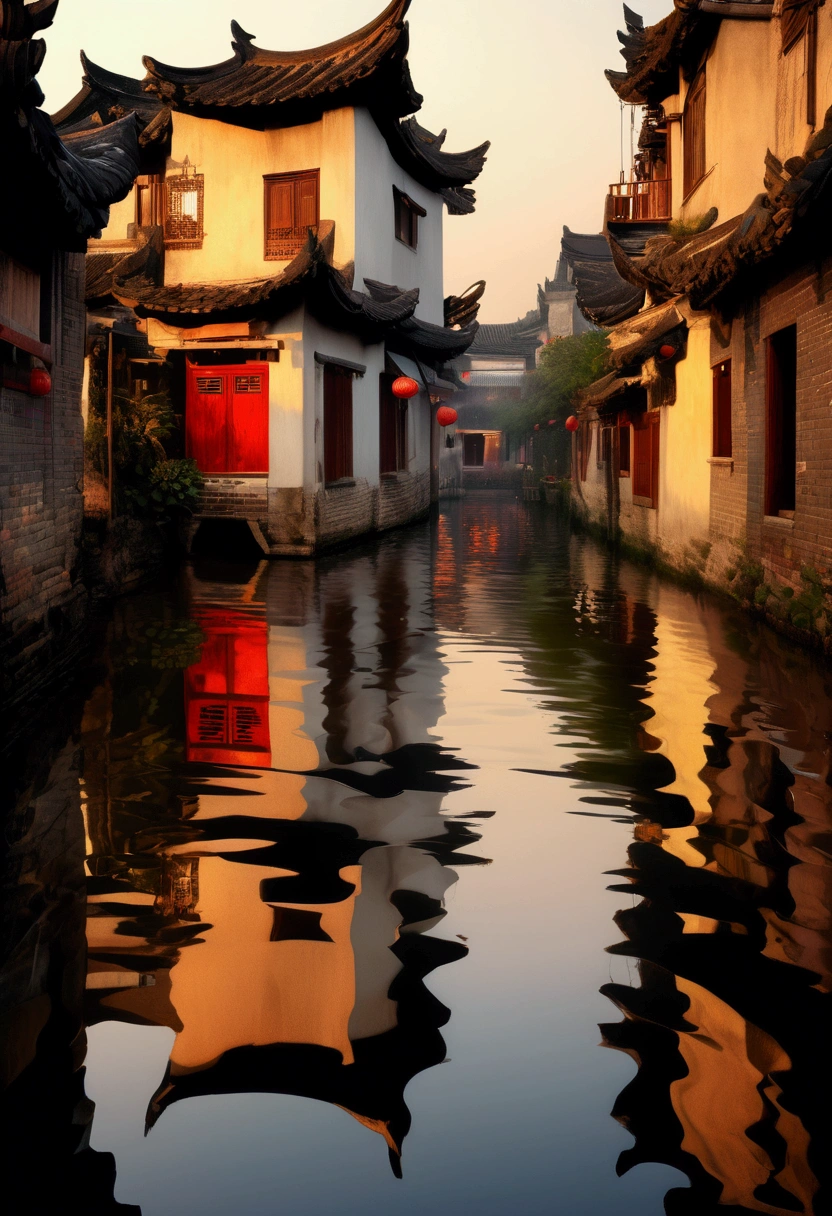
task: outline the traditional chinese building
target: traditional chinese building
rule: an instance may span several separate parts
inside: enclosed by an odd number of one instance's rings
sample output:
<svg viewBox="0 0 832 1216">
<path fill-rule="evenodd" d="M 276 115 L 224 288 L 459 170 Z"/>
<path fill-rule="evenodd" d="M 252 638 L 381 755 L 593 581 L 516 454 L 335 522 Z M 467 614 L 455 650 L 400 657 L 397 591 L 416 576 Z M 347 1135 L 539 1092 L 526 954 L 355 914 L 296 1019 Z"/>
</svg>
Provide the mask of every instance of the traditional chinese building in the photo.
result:
<svg viewBox="0 0 832 1216">
<path fill-rule="evenodd" d="M 41 106 L 44 99 L 36 78 L 47 47 L 35 35 L 53 22 L 58 0 L 23 5 L 22 0 L 11 0 L 0 8 L 0 125 L 4 162 L 0 198 L 0 513 L 0 650 L 4 698 L 27 693 L 71 658 L 86 597 L 79 559 L 82 523 L 83 429 L 80 409 L 84 350 L 84 255 L 89 237 L 97 237 L 108 223 L 108 207 L 128 193 L 138 168 L 137 128 L 132 116 L 77 135 L 60 138 Z"/>
<path fill-rule="evenodd" d="M 438 494 L 438 433 L 433 407 L 455 390 L 444 366 L 466 350 L 476 334 L 476 308 L 443 293 L 443 213 L 470 214 L 475 201 L 470 185 L 482 170 L 488 145 L 455 154 L 413 117 L 422 104 L 407 67 L 409 0 L 393 0 L 379 18 L 348 38 L 305 52 L 264 51 L 235 21 L 231 59 L 204 69 L 176 68 L 146 57 L 144 81 L 127 79 L 84 60 L 84 86 L 56 119 L 62 132 L 107 126 L 132 110 L 140 116 L 143 174 L 90 254 L 91 298 L 128 307 L 145 323 L 149 347 L 169 360 L 185 424 L 185 447 L 206 477 L 199 518 L 246 519 L 266 554 L 307 556 L 322 546 L 419 517 Z M 402 372 L 416 380 L 422 391 L 407 404 L 392 395 L 391 384 Z"/>
<path fill-rule="evenodd" d="M 832 12 L 816 0 L 782 0 L 772 3 L 677 0 L 672 13 L 652 27 L 625 7 L 626 32 L 620 34 L 626 70 L 606 73 L 622 103 L 646 108 L 639 153 L 630 181 L 613 186 L 606 205 L 606 232 L 612 264 L 624 286 L 615 287 L 622 307 L 609 315 L 612 372 L 584 394 L 581 431 L 575 441 L 574 490 L 588 516 L 682 569 L 695 569 L 722 586 L 750 562 L 757 582 L 799 591 L 808 569 L 827 570 L 832 556 L 828 408 L 832 363 L 829 354 L 829 242 L 826 221 L 832 160 Z"/>
</svg>

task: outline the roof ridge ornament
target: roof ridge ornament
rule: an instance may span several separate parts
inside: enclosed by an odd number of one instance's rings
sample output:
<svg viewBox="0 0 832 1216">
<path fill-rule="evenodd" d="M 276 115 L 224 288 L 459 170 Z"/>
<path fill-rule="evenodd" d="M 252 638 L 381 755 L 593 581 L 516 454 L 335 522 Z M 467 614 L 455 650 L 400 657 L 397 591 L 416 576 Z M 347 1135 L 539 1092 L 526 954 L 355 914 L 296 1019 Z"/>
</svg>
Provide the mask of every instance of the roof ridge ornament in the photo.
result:
<svg viewBox="0 0 832 1216">
<path fill-rule="evenodd" d="M 253 57 L 255 53 L 253 43 L 256 35 L 248 33 L 244 30 L 236 20 L 231 20 L 232 48 L 245 59 Z"/>
</svg>

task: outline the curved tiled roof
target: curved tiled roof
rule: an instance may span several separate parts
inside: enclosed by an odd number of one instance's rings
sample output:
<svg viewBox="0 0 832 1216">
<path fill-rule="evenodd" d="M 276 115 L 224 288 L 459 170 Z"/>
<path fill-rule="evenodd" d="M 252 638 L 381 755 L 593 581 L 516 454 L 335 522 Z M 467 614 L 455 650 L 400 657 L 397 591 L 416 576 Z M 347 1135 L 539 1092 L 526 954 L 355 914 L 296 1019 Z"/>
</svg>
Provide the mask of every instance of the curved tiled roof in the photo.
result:
<svg viewBox="0 0 832 1216">
<path fill-rule="evenodd" d="M 802 241 L 806 247 L 798 255 L 818 258 L 829 245 L 824 222 L 832 192 L 832 107 L 822 128 L 811 138 L 803 157 L 794 157 L 783 164 L 769 152 L 766 158 L 765 192 L 757 196 L 745 212 L 720 225 L 686 238 L 658 237 L 648 243 L 641 257 L 634 257 L 613 240 L 610 244 L 618 270 L 632 285 L 649 290 L 655 301 L 687 294 L 693 307 L 701 310 L 714 303 L 727 304 L 742 290 L 742 282 L 754 268 L 773 258 L 782 248 L 791 250 L 786 261 L 795 264 L 795 245 Z"/>
<path fill-rule="evenodd" d="M 477 334 L 468 352 L 473 357 L 517 358 L 534 359 L 536 351 L 543 344 L 540 334 L 545 325 L 539 309 L 533 309 L 524 317 L 510 323 L 480 325 Z"/>
<path fill-rule="evenodd" d="M 368 107 L 396 162 L 424 186 L 442 195 L 452 214 L 470 214 L 475 208 L 475 193 L 468 188 L 483 170 L 489 143 L 455 154 L 444 150 L 446 131 L 435 134 L 420 126 L 410 115 L 421 107 L 422 99 L 412 86 L 407 58 L 409 31 L 404 18 L 411 0 L 394 0 L 377 19 L 350 36 L 309 51 L 284 52 L 261 49 L 236 22 L 232 22 L 234 56 L 223 63 L 203 68 L 176 68 L 146 56 L 147 75 L 142 81 L 110 72 L 82 56 L 84 73 L 82 90 L 54 118 L 63 134 L 109 123 L 134 110 L 140 118 L 143 144 L 168 138 L 171 111 L 182 111 L 229 121 L 253 122 L 258 125 L 289 126 L 317 119 L 323 111 L 349 105 Z"/>
<path fill-rule="evenodd" d="M 678 75 L 680 67 L 687 71 L 697 66 L 702 54 L 717 32 L 720 18 L 701 10 L 699 0 L 674 0 L 674 11 L 654 25 L 645 27 L 642 17 L 624 5 L 625 31 L 618 31 L 618 37 L 626 67 L 625 72 L 609 70 L 605 74 L 609 82 L 622 101 L 633 104 L 658 103 L 678 91 Z"/>
<path fill-rule="evenodd" d="M 84 251 L 88 237 L 98 236 L 108 222 L 109 205 L 127 196 L 139 167 L 136 119 L 131 117 L 62 142 L 49 116 L 39 107 L 44 97 L 35 79 L 46 52 L 44 42 L 32 36 L 52 23 L 57 6 L 56 0 L 42 0 L 27 6 L 20 0 L 6 0 L 0 7 L 0 134 L 7 172 L 0 187 L 0 225 L 8 243 L 39 248 L 46 244 L 67 250 Z"/>
<path fill-rule="evenodd" d="M 644 291 L 623 278 L 615 266 L 612 252 L 605 233 L 591 234 L 573 233 L 565 226 L 561 245 L 562 257 L 572 270 L 572 280 L 576 288 L 578 305 L 583 315 L 594 324 L 605 328 L 617 324 L 637 313 L 644 303 Z M 643 251 L 644 239 L 641 234 L 635 234 L 636 251 Z M 633 238 L 629 233 L 625 239 L 632 242 Z"/>
<path fill-rule="evenodd" d="M 222 63 L 204 68 L 177 68 L 145 56 L 143 61 L 147 71 L 145 89 L 181 108 L 258 107 L 301 102 L 358 92 L 379 99 L 388 111 L 400 117 L 419 109 L 422 99 L 413 88 L 407 63 L 409 32 L 404 18 L 412 0 L 393 0 L 381 15 L 360 30 L 330 44 L 305 51 L 282 52 L 260 49 L 236 21 L 232 23 L 234 57 Z"/>
</svg>

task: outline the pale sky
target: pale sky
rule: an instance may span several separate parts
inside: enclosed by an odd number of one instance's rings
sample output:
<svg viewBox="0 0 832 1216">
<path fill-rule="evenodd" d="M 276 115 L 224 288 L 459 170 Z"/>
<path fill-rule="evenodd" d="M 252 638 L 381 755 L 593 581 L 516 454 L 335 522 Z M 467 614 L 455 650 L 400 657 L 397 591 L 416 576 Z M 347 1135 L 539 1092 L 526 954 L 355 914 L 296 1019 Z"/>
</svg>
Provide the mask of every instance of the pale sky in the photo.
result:
<svg viewBox="0 0 832 1216">
<path fill-rule="evenodd" d="M 409 15 L 411 35 L 410 64 L 416 88 L 426 99 L 418 120 L 434 131 L 448 127 L 447 150 L 455 152 L 492 140 L 488 162 L 476 186 L 478 204 L 475 216 L 446 218 L 445 290 L 458 293 L 480 277 L 489 283 L 479 318 L 484 322 L 513 321 L 536 303 L 536 285 L 554 274 L 563 224 L 577 231 L 599 231 L 607 187 L 619 177 L 620 105 L 603 76 L 604 69 L 621 67 L 616 30 L 624 25 L 621 0 L 413 0 Z M 80 49 L 101 66 L 134 77 L 144 76 L 143 53 L 175 65 L 208 65 L 230 57 L 230 19 L 235 18 L 265 48 L 287 50 L 321 45 L 363 26 L 386 7 L 382 0 L 206 0 L 61 0 L 54 26 L 45 32 L 49 52 L 39 77 L 50 110 L 57 110 L 80 88 Z M 650 23 L 672 10 L 671 0 L 630 0 Z"/>
</svg>

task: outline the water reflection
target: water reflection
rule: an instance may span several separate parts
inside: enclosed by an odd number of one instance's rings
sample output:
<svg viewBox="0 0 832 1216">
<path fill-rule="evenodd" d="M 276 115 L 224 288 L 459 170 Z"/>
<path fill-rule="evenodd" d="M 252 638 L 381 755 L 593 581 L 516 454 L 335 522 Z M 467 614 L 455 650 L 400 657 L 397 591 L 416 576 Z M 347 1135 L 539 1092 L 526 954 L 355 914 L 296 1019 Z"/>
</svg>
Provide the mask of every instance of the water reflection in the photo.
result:
<svg viewBox="0 0 832 1216">
<path fill-rule="evenodd" d="M 608 882 L 622 904 L 603 992 L 624 1018 L 602 1025 L 603 1042 L 635 1061 L 612 1113 L 634 1138 L 618 1157 L 618 1174 L 659 1162 L 687 1176 L 663 1197 L 668 1214 L 824 1212 L 829 1209 L 829 994 L 832 981 L 832 831 L 829 806 L 832 693 L 828 668 L 716 603 L 695 598 L 564 533 L 551 513 L 510 502 L 470 498 L 444 511 L 435 530 L 417 529 L 315 564 L 265 564 L 246 570 L 194 565 L 168 592 L 123 601 L 89 681 L 8 764 L 3 955 L 5 1110 L 13 1170 L 30 1188 L 26 1210 L 139 1211 L 118 1201 L 114 1157 L 95 1150 L 94 1106 L 85 1093 L 85 1036 L 105 1024 L 166 1034 L 140 1109 L 151 1139 L 197 1126 L 200 1099 L 262 1094 L 319 1100 L 356 1119 L 401 1175 L 411 1117 L 404 1090 L 423 1073 L 422 1095 L 464 1191 L 422 1153 L 409 1212 L 458 1210 L 466 1195 L 485 1216 L 504 1216 L 507 1199 L 478 1188 L 485 1158 L 439 1108 L 450 1009 L 437 996 L 436 968 L 453 963 L 456 999 L 481 968 L 489 981 L 473 989 L 453 1053 L 474 1051 L 473 1071 L 488 1078 L 525 1038 L 551 1099 L 504 1083 L 461 1098 L 463 1110 L 524 1216 L 551 1211 L 551 1169 L 504 1150 L 506 1129 L 484 1133 L 480 1110 L 510 1110 L 524 1141 L 543 1123 L 565 1144 L 577 1111 L 558 1092 L 580 1040 L 560 1041 L 531 997 L 544 962 L 532 951 L 502 1023 L 478 1049 L 470 1048 L 532 931 L 522 907 L 542 907 L 550 937 L 580 941 Z M 614 1095 L 610 1053 L 594 1052 L 580 1084 L 600 1121 L 574 1152 L 579 1190 L 569 1192 L 574 1212 L 659 1213 L 659 1191 L 605 1193 L 597 1177 L 615 1158 L 601 1131 Z M 462 889 L 494 876 L 479 912 L 513 926 L 486 954 L 443 927 L 457 875 Z M 587 835 L 565 862 L 588 877 L 568 894 L 562 878 L 533 893 L 522 878 L 541 851 L 560 861 L 566 836 L 562 812 Z M 509 756 L 518 795 L 505 798 L 456 748 L 474 762 Z M 600 981 L 592 946 L 578 1012 L 586 1027 Z M 494 814 L 510 826 L 485 849 L 473 828 Z M 450 703 L 462 691 L 484 707 L 476 721 Z M 523 818 L 532 790 L 548 815 Z M 198 1188 L 193 1210 L 221 1210 Z M 375 1192 L 366 1189 L 346 1211 L 364 1210 Z M 572 975 L 558 975 L 566 1007 Z M 543 723 L 543 745 L 524 746 Z M 596 830 L 608 833 L 601 865 Z"/>
</svg>

